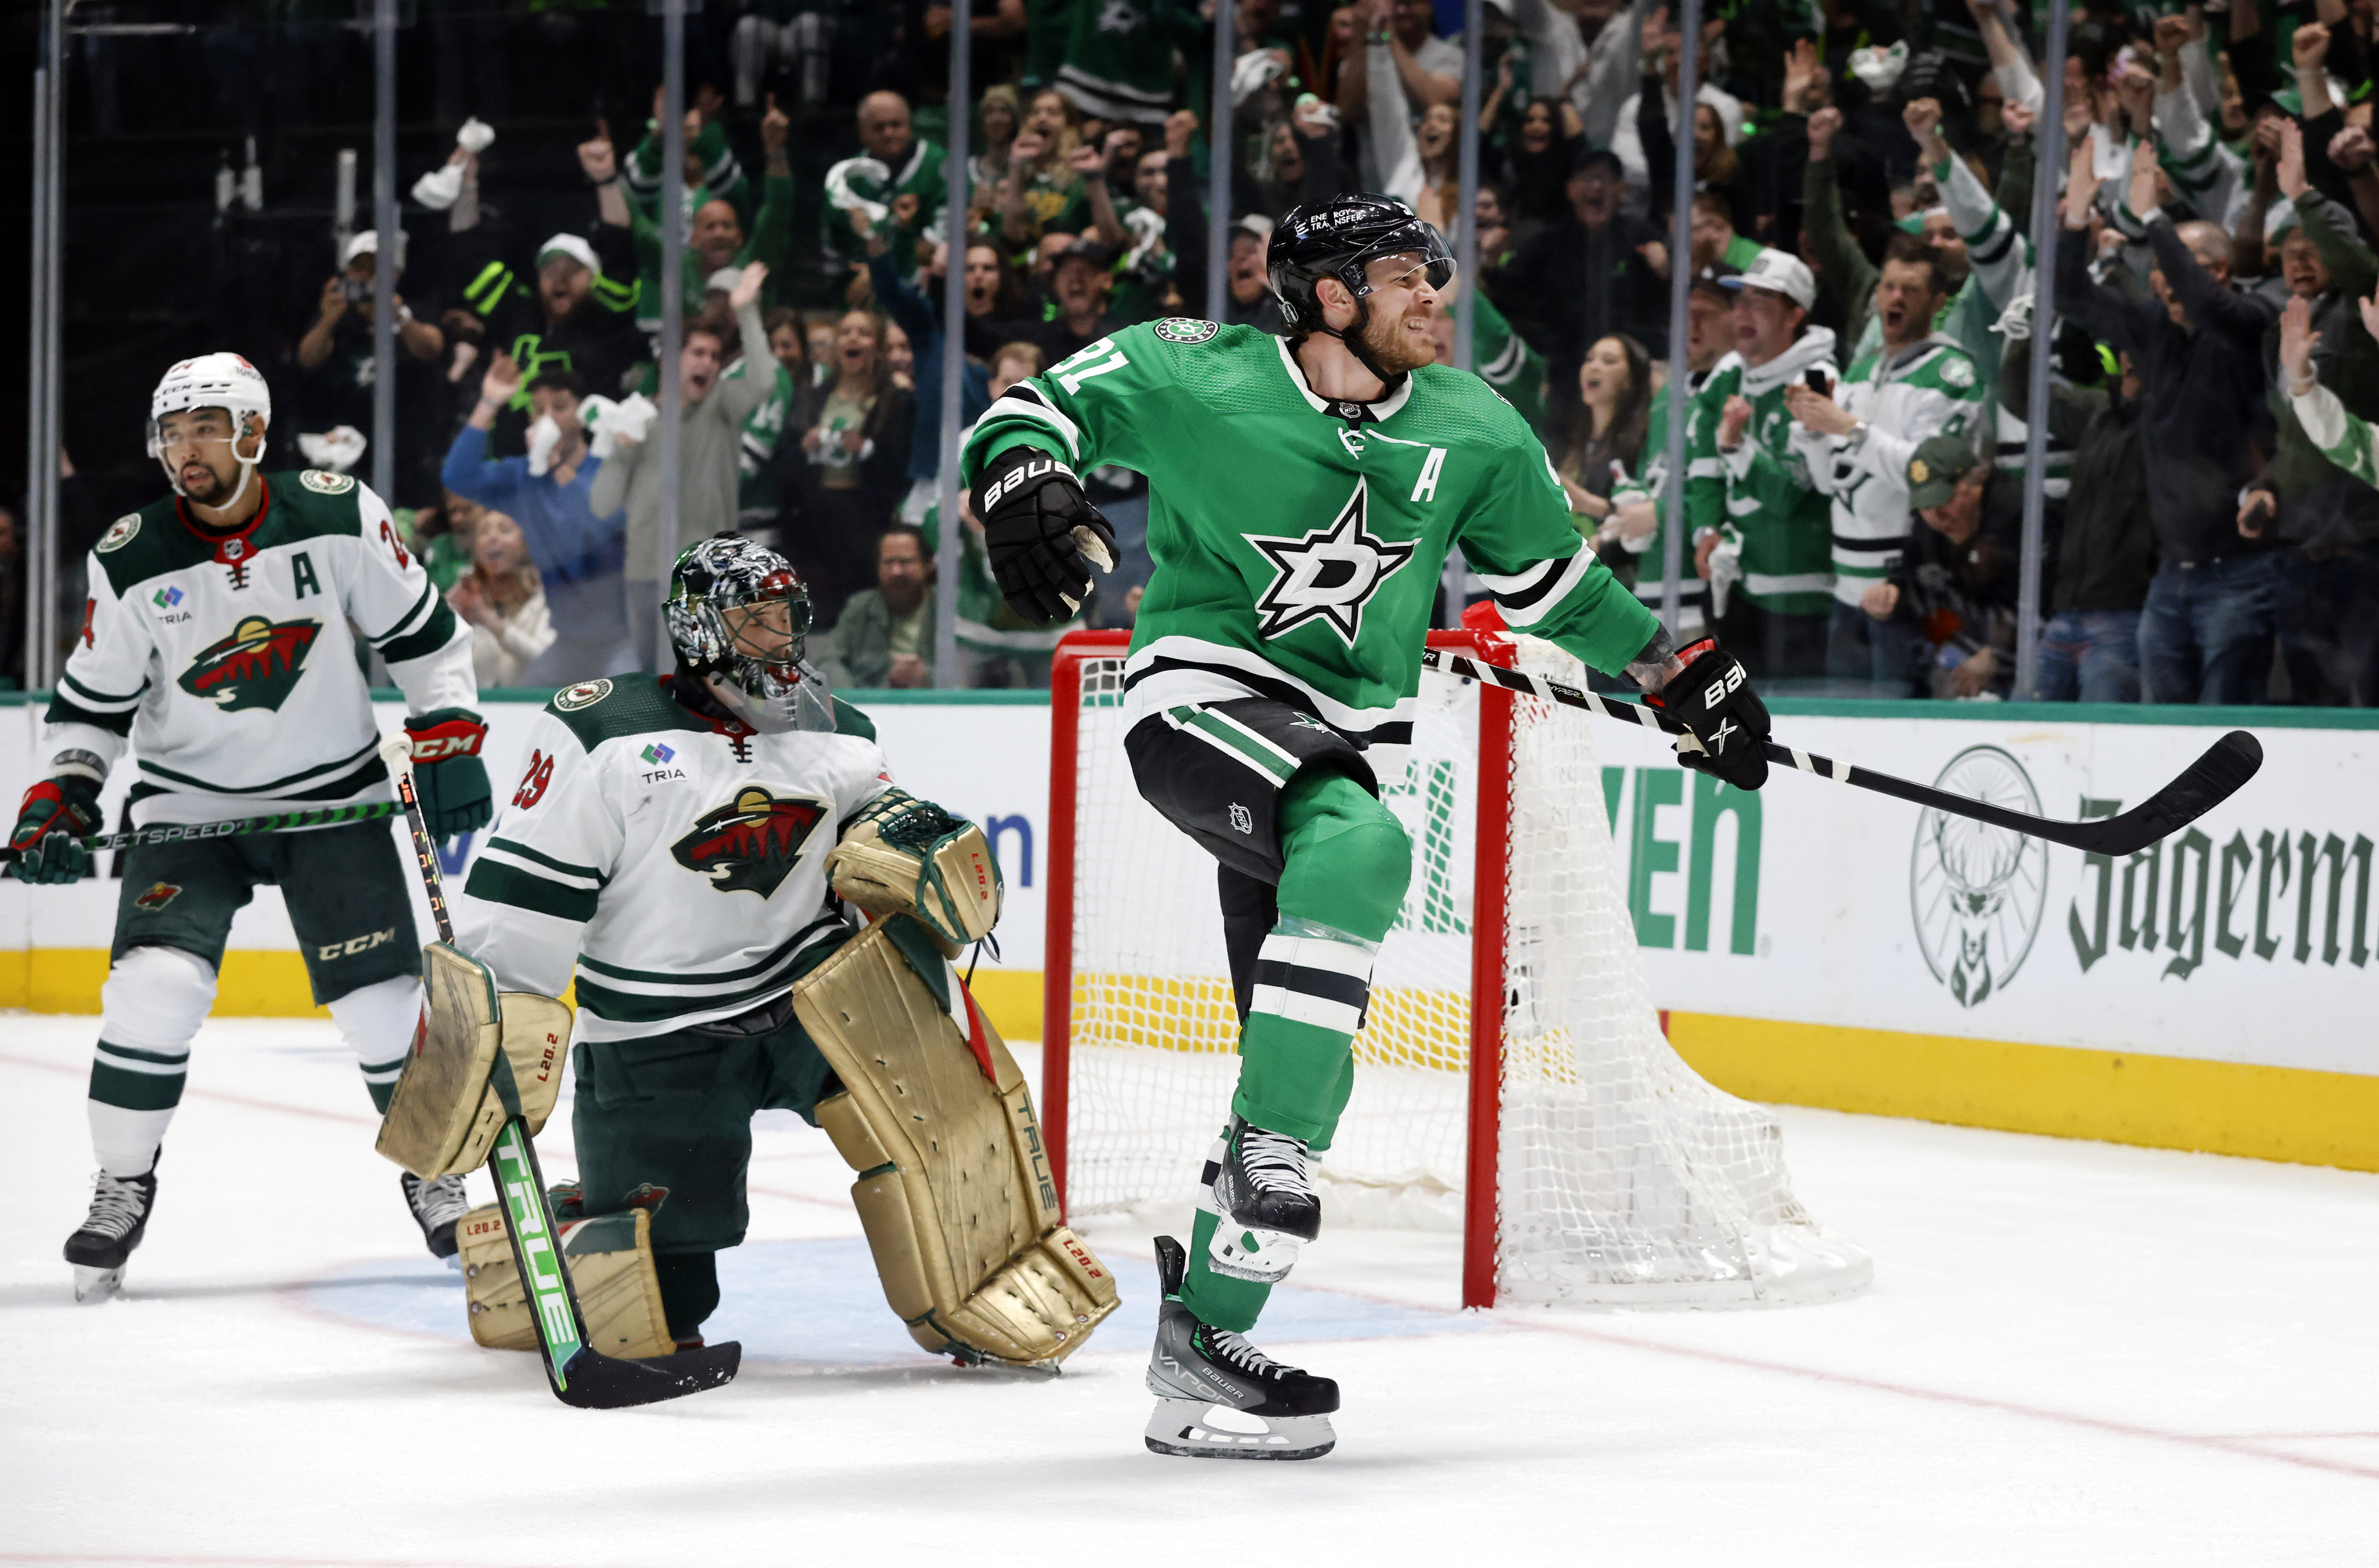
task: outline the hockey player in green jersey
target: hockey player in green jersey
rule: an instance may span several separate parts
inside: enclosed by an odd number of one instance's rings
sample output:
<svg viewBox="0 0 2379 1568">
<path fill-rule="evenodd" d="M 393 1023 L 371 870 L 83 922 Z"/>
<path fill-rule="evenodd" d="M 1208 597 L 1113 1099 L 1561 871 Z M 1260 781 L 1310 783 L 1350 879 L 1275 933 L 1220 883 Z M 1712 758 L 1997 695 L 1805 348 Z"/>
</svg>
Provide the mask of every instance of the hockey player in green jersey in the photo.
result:
<svg viewBox="0 0 2379 1568">
<path fill-rule="evenodd" d="M 468 635 L 396 534 L 384 501 L 350 476 L 317 471 L 259 474 L 272 410 L 265 379 L 239 356 L 219 352 L 175 363 L 152 392 L 148 440 L 175 493 L 115 522 L 91 552 L 83 621 L 46 717 L 48 776 L 27 791 L 9 841 L 20 853 L 8 869 L 27 883 L 69 883 L 86 874 L 106 774 L 129 748 L 138 754 L 127 814 L 141 824 L 205 822 L 392 798 L 368 690 L 349 639 L 352 626 L 376 647 L 405 697 L 416 776 L 431 828 L 441 838 L 476 830 L 491 814 Z M 183 1091 L 191 1041 L 210 1011 L 232 919 L 260 884 L 278 884 L 318 1001 L 356 1052 L 374 1104 L 383 1109 L 414 1037 L 421 970 L 407 875 L 385 823 L 363 823 L 301 832 L 138 845 L 127 851 L 87 1109 L 100 1169 L 89 1215 L 66 1244 L 80 1300 L 112 1295 L 154 1207 L 158 1151 Z M 454 1255 L 453 1225 L 465 1208 L 460 1176 L 425 1182 L 406 1174 L 403 1191 L 433 1254 Z"/>
<path fill-rule="evenodd" d="M 1475 377 L 1436 366 L 1431 324 L 1454 270 L 1441 236 L 1392 198 L 1352 194 L 1293 210 L 1271 237 L 1268 276 L 1290 336 L 1175 318 L 1119 332 L 1006 393 L 975 428 L 963 462 L 996 574 L 1011 607 L 1045 622 L 1080 603 L 1112 537 L 1075 478 L 1081 468 L 1114 463 L 1149 476 L 1151 575 L 1126 667 L 1127 750 L 1142 796 L 1218 860 L 1219 899 L 1241 1022 L 1239 1086 L 1210 1159 L 1190 1247 L 1159 1238 L 1164 1305 L 1148 1383 L 1160 1397 L 1146 1440 L 1157 1453 L 1297 1459 L 1328 1452 L 1336 1384 L 1271 1360 L 1242 1338 L 1320 1222 L 1310 1157 L 1326 1149 L 1352 1086 L 1352 1041 L 1367 1005 L 1373 956 L 1398 913 L 1411 869 L 1407 836 L 1377 797 L 1405 766 L 1435 585 L 1453 549 L 1486 582 L 1507 625 L 1551 640 L 1601 670 L 1629 673 L 1688 724 L 1700 742 L 1687 759 L 1746 789 L 1764 783 L 1767 715 L 1736 660 L 1707 641 L 1675 651 L 1659 623 L 1585 549 L 1543 449 L 1516 412 Z M 1215 1429 L 1203 1412 L 1221 1405 L 1265 1420 L 1263 1439 Z"/>
</svg>

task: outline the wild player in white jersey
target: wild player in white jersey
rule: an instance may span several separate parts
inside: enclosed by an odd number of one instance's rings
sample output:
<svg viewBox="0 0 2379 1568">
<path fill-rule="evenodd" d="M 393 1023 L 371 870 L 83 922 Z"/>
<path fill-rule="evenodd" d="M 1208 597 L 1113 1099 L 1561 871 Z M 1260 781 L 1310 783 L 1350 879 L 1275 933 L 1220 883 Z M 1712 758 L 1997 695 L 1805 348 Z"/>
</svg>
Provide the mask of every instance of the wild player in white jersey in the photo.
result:
<svg viewBox="0 0 2379 1568">
<path fill-rule="evenodd" d="M 1320 1223 L 1309 1157 L 1327 1148 L 1354 1082 L 1352 1042 L 1368 1005 L 1373 958 L 1400 911 L 1412 865 L 1409 839 L 1378 797 L 1408 744 L 1435 584 L 1455 548 L 1488 585 L 1504 621 L 1663 695 L 1701 742 L 1687 759 L 1750 790 L 1764 782 L 1767 716 L 1738 662 L 1707 640 L 1675 652 L 1657 621 L 1586 551 L 1542 447 L 1514 410 L 1475 377 L 1434 366 L 1433 318 L 1454 271 L 1442 236 L 1393 199 L 1358 193 L 1296 209 L 1274 230 L 1267 259 L 1289 338 L 1180 319 L 1129 329 L 1007 392 L 969 438 L 965 471 L 999 584 L 1013 608 L 1045 622 L 1073 608 L 1111 537 L 1073 476 L 1077 467 L 1117 462 L 1149 476 L 1153 573 L 1139 612 L 1125 680 L 1130 762 L 1142 797 L 1217 858 L 1219 902 L 1241 1025 L 1238 1089 L 1207 1164 L 1190 1246 L 1158 1238 L 1163 1305 L 1147 1383 L 1160 1398 L 1144 1437 L 1154 1452 L 1196 1456 L 1308 1459 L 1330 1451 L 1337 1385 L 1266 1357 L 1243 1337 Z M 1209 1418 L 1221 1406 L 1264 1421 L 1261 1441 Z"/>
<path fill-rule="evenodd" d="M 417 775 L 435 830 L 445 837 L 479 827 L 491 813 L 468 636 L 395 534 L 383 501 L 349 476 L 315 471 L 259 474 L 272 411 L 264 378 L 238 356 L 220 352 L 175 364 L 152 393 L 148 440 L 175 493 L 114 523 L 90 555 L 84 621 L 47 715 L 48 776 L 26 792 L 9 843 L 21 853 L 8 869 L 27 883 L 73 882 L 91 869 L 80 838 L 100 830 L 100 789 L 129 744 L 139 762 L 127 817 L 137 824 L 197 823 L 392 798 L 368 697 L 346 629 L 365 634 L 405 693 Z M 420 969 L 405 873 L 385 824 L 373 822 L 306 832 L 136 846 L 127 851 L 87 1108 L 100 1168 L 90 1214 L 66 1246 L 82 1300 L 112 1294 L 154 1206 L 158 1149 L 184 1089 L 190 1041 L 211 1008 L 230 921 L 260 882 L 281 886 L 318 1001 L 356 1052 L 375 1105 L 384 1108 L 414 1033 Z M 462 1185 L 405 1176 L 405 1195 L 435 1255 L 453 1255 Z"/>
<path fill-rule="evenodd" d="M 977 828 L 896 789 L 871 724 L 803 662 L 811 613 L 806 591 L 782 557 L 727 534 L 694 545 L 677 562 L 664 612 L 678 657 L 673 674 L 589 681 L 559 694 L 532 729 L 525 771 L 454 906 L 455 947 L 490 970 L 500 989 L 557 995 L 577 971 L 575 1140 L 585 1215 L 650 1207 L 649 1259 L 670 1337 L 690 1346 L 719 1298 L 715 1254 L 743 1240 L 751 1116 L 761 1108 L 788 1108 L 826 1129 L 863 1177 L 854 1191 L 891 1300 L 922 1345 L 968 1359 L 1051 1364 L 1078 1346 L 1114 1303 L 1112 1282 L 1057 1220 L 1053 1188 L 1021 1181 L 1039 1151 L 1021 1076 L 973 1007 L 948 960 L 990 930 L 998 904 L 998 872 Z M 937 1192 L 950 1196 L 966 1234 L 943 1236 Z M 862 936 L 839 899 L 884 918 Z M 868 1086 L 888 1072 L 888 1100 Z"/>
</svg>

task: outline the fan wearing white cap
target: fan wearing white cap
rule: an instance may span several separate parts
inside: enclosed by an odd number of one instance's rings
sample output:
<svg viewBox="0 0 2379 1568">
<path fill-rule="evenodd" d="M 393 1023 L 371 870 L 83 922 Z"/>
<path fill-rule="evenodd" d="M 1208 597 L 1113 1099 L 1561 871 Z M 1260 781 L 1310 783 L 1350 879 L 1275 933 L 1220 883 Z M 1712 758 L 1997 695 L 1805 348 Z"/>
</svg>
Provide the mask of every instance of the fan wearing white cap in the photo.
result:
<svg viewBox="0 0 2379 1568">
<path fill-rule="evenodd" d="M 396 531 L 384 501 L 350 476 L 317 470 L 262 472 L 273 405 L 264 377 L 237 354 L 211 353 L 174 364 L 151 394 L 147 438 L 173 492 L 114 522 L 91 550 L 81 625 L 45 718 L 45 776 L 24 793 L 6 871 L 28 884 L 68 883 L 90 874 L 103 786 L 128 750 L 139 759 L 126 826 L 209 823 L 393 799 L 371 700 L 349 629 L 371 643 L 405 695 L 417 787 L 434 833 L 442 838 L 483 827 L 492 814 L 468 635 Z M 261 884 L 277 886 L 318 1002 L 356 1053 L 368 1092 L 382 1109 L 406 1058 L 420 1003 L 410 875 L 386 823 L 375 820 L 295 832 L 181 838 L 127 849 L 87 1111 L 99 1173 L 90 1214 L 66 1245 L 80 1299 L 112 1294 L 154 1205 L 158 1151 L 180 1099 L 192 1040 L 211 1007 L 232 921 Z M 463 1202 L 460 1178 L 426 1183 L 405 1176 L 405 1198 L 431 1251 L 452 1256 Z"/>
<path fill-rule="evenodd" d="M 1829 498 L 1818 492 L 1804 454 L 1794 447 L 1785 387 L 1805 381 L 1830 388 L 1837 378 L 1832 331 L 1805 322 L 1817 294 L 1814 275 L 1797 257 L 1769 247 L 1722 285 L 1734 290 L 1734 351 L 1714 368 L 1706 396 L 1721 409 L 1720 418 L 1694 426 L 1696 465 L 1715 459 L 1723 476 L 1728 523 L 1711 552 L 1703 559 L 1720 616 L 1731 625 L 1728 639 L 1756 673 L 1771 677 L 1823 674 L 1832 595 Z M 1730 616 L 1725 600 L 1739 601 Z"/>
<path fill-rule="evenodd" d="M 320 298 L 318 319 L 300 340 L 296 356 L 301 368 L 310 371 L 320 369 L 341 345 L 342 337 L 352 358 L 360 361 L 372 354 L 371 326 L 376 302 L 376 275 L 382 250 L 377 231 L 364 230 L 349 237 L 340 249 L 340 271 L 326 281 Z M 444 334 L 436 324 L 417 319 L 399 294 L 394 298 L 398 342 L 414 359 L 430 362 L 440 357 L 445 347 Z M 392 264 L 397 278 L 404 272 L 408 236 L 399 229 L 393 247 Z M 364 398 L 369 399 L 368 372 L 357 371 L 344 391 L 360 388 Z M 337 413 L 352 415 L 358 410 L 342 409 Z"/>
</svg>

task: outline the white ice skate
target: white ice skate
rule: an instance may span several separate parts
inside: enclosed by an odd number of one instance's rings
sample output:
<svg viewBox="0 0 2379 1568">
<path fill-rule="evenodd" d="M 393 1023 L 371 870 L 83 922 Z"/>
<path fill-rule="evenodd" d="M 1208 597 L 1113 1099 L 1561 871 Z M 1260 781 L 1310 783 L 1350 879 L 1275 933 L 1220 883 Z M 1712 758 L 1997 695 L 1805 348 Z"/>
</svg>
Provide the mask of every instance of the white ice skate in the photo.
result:
<svg viewBox="0 0 2379 1568">
<path fill-rule="evenodd" d="M 1160 1236 L 1155 1242 L 1163 1298 L 1146 1386 L 1159 1398 L 1143 1434 L 1149 1450 L 1165 1455 L 1253 1460 L 1315 1459 L 1332 1451 L 1335 1439 L 1329 1415 L 1340 1405 L 1336 1382 L 1272 1360 L 1235 1332 L 1220 1330 L 1200 1321 L 1178 1298 L 1187 1266 L 1187 1251 L 1176 1238 Z"/>
</svg>

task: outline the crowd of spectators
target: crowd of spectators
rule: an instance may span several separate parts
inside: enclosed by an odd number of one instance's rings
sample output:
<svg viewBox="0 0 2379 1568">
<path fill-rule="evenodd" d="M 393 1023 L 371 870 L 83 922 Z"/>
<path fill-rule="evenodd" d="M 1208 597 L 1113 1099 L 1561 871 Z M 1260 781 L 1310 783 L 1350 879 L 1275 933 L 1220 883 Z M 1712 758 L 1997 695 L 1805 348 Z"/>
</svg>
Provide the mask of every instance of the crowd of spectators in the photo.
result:
<svg viewBox="0 0 2379 1568">
<path fill-rule="evenodd" d="M 910 0 L 737 0 L 701 14 L 688 66 L 682 275 L 659 275 L 660 107 L 627 135 L 608 119 L 551 175 L 579 215 L 554 232 L 519 233 L 478 197 L 478 164 L 507 113 L 546 107 L 562 85 L 440 80 L 441 115 L 477 115 L 405 203 L 406 235 L 354 235 L 293 316 L 284 458 L 368 471 L 375 269 L 399 270 L 397 501 L 476 636 L 483 682 L 552 685 L 649 661 L 663 565 L 674 547 L 727 527 L 773 541 L 810 581 L 825 667 L 856 685 L 931 683 L 937 594 L 956 593 L 964 681 L 1041 681 L 1057 630 L 1017 623 L 990 588 L 970 517 L 961 583 L 936 579 L 945 344 L 960 333 L 965 422 L 1006 388 L 1141 320 L 1206 311 L 1209 225 L 1227 226 L 1223 318 L 1279 331 L 1263 253 L 1289 207 L 1345 188 L 1384 190 L 1476 247 L 1474 363 L 1541 434 L 1589 543 L 1648 603 L 1661 600 L 1668 486 L 1684 484 L 1686 631 L 1715 630 L 1765 681 L 1877 696 L 2358 705 L 2379 703 L 2379 508 L 2362 419 L 2379 417 L 2379 351 L 2360 302 L 2379 287 L 2373 0 L 2081 0 L 2063 61 L 2039 59 L 2045 9 L 1996 0 L 1745 0 L 1708 7 L 1690 82 L 1673 11 L 1655 0 L 1487 0 L 1480 37 L 1462 36 L 1460 0 L 1235 0 L 1228 144 L 1207 139 L 1212 0 L 972 0 L 972 102 L 950 103 L 944 71 L 954 7 Z M 2047 476 L 2037 668 L 2016 669 L 2030 366 L 2048 356 Z M 1088 476 L 1124 548 L 1081 623 L 1128 626 L 1147 573 L 1145 481 L 1113 468 Z M 648 49 L 633 20 L 605 35 L 563 11 L 491 9 L 465 40 L 607 36 Z M 2059 186 L 2055 320 L 2034 320 L 2033 191 Z M 1465 211 L 1457 175 L 1464 64 L 1479 50 L 1480 187 Z M 662 375 L 682 392 L 679 493 L 663 496 L 656 427 Z M 2067 167 L 2038 164 L 2044 70 L 2062 74 Z M 963 232 L 945 234 L 948 128 L 968 116 Z M 650 90 L 657 60 L 583 61 L 616 104 Z M 1669 384 L 1671 277 L 1690 271 L 1685 388 Z M 685 305 L 680 363 L 655 363 L 664 287 Z M 963 271 L 963 319 L 943 319 L 948 267 Z M 1215 158 L 1226 161 L 1227 211 L 1207 208 Z M 1689 207 L 1690 253 L 1672 255 L 1672 216 Z M 1448 624 L 1476 582 L 1448 574 Z M 1679 137 L 1690 139 L 1691 189 L 1674 182 Z M 1667 472 L 1677 423 L 1687 467 Z"/>
</svg>

